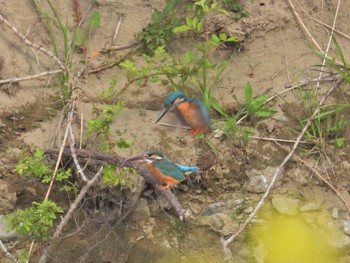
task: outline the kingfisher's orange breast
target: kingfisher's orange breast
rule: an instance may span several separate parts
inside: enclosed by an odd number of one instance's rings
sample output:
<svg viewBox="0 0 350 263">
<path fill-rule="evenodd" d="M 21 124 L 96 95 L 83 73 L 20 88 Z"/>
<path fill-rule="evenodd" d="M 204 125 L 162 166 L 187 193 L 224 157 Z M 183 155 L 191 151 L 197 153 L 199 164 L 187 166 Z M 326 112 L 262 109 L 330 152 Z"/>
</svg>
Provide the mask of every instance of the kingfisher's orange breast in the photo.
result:
<svg viewBox="0 0 350 263">
<path fill-rule="evenodd" d="M 199 110 L 195 104 L 191 104 L 186 101 L 187 102 L 182 103 L 177 107 L 179 111 L 184 119 L 193 129 L 200 130 L 209 130 L 208 126 L 202 118 L 200 114 Z"/>
<path fill-rule="evenodd" d="M 160 182 L 160 183 L 169 185 L 169 187 L 170 187 L 180 182 L 180 181 L 170 176 L 165 175 L 157 168 L 151 163 L 147 163 L 147 166 L 152 176 Z"/>
</svg>

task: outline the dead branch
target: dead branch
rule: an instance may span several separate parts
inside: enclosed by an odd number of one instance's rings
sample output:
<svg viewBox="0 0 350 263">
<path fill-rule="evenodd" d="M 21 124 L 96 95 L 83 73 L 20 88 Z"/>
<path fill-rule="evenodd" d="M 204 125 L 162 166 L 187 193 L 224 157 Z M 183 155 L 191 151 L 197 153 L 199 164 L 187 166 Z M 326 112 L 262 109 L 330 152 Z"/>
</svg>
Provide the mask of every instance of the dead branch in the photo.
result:
<svg viewBox="0 0 350 263">
<path fill-rule="evenodd" d="M 66 67 L 57 56 L 56 56 L 50 51 L 40 45 L 38 45 L 34 43 L 27 39 L 27 38 L 23 33 L 19 32 L 17 28 L 13 25 L 0 14 L 0 21 L 5 22 L 3 23 L 7 26 L 20 38 L 30 47 L 37 49 L 55 60 L 63 71 L 66 71 Z"/>
<path fill-rule="evenodd" d="M 303 129 L 298 136 L 291 150 L 282 162 L 277 168 L 267 189 L 256 206 L 252 212 L 245 221 L 240 227 L 237 232 L 232 235 L 227 239 L 221 236 L 221 242 L 223 246 L 223 251 L 225 258 L 226 262 L 232 262 L 232 253 L 228 247 L 228 245 L 236 239 L 243 231 L 246 227 L 256 215 L 256 214 L 263 204 L 265 200 L 269 194 L 277 179 L 284 169 L 284 168 L 287 163 L 292 157 L 305 133 L 319 112 L 320 108 L 331 93 L 335 89 L 342 83 L 343 79 L 339 79 L 334 82 L 332 86 L 328 91 L 322 98 L 312 115 L 308 120 Z"/>
<path fill-rule="evenodd" d="M 101 166 L 97 173 L 96 173 L 92 179 L 87 182 L 79 193 L 77 197 L 71 205 L 68 211 L 60 223 L 57 227 L 53 235 L 52 241 L 50 245 L 46 248 L 39 261 L 39 263 L 47 262 L 46 261 L 48 255 L 48 252 L 52 246 L 58 239 L 58 238 L 61 233 L 63 228 L 68 222 L 71 217 L 72 213 L 76 210 L 77 206 L 78 206 L 88 190 L 93 186 L 100 176 L 102 172 L 103 168 L 103 166 Z"/>
<path fill-rule="evenodd" d="M 119 34 L 119 32 L 122 20 L 122 14 L 118 14 L 117 24 L 115 30 L 114 35 L 112 39 L 112 45 L 114 44 L 118 34 Z"/>
<path fill-rule="evenodd" d="M 19 262 L 7 249 L 1 240 L 0 241 L 0 246 L 2 250 L 6 256 L 7 257 L 11 260 L 16 263 L 20 263 Z"/>
<path fill-rule="evenodd" d="M 150 183 L 155 187 L 158 185 L 158 181 L 152 176 L 144 165 L 136 163 L 125 163 L 126 158 L 111 154 L 107 154 L 96 152 L 92 152 L 88 150 L 80 149 L 75 149 L 76 156 L 80 158 L 91 158 L 97 160 L 103 161 L 117 165 L 119 167 L 129 167 L 134 169 Z M 188 216 L 185 209 L 183 209 L 176 196 L 172 193 L 170 189 L 165 189 L 160 191 L 167 199 L 177 213 L 180 219 L 183 220 L 187 218 Z M 47 154 L 58 154 L 60 150 L 54 149 L 48 150 L 44 152 Z M 66 147 L 62 153 L 63 156 L 71 156 L 71 151 Z"/>
<path fill-rule="evenodd" d="M 44 72 L 34 75 L 23 77 L 12 78 L 1 80 L 0 81 L 0 85 L 6 83 L 12 83 L 17 82 L 30 80 L 35 79 L 37 79 L 44 76 L 49 75 L 55 74 L 63 72 L 64 71 L 60 69 L 58 70 L 48 71 Z M 1 90 L 1 86 L 0 88 Z"/>
</svg>

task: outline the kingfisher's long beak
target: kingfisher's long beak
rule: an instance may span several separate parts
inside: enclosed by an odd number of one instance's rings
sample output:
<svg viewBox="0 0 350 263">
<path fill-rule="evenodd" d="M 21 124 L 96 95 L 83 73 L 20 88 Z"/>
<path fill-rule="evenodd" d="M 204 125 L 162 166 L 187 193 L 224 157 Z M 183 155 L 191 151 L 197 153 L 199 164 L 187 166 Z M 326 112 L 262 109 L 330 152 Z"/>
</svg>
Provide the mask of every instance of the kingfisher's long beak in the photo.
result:
<svg viewBox="0 0 350 263">
<path fill-rule="evenodd" d="M 144 155 L 140 155 L 136 156 L 129 158 L 124 161 L 128 162 L 137 161 L 144 160 Z"/>
<path fill-rule="evenodd" d="M 174 105 L 164 108 L 155 122 L 156 123 L 157 123 L 163 118 L 166 113 L 174 109 L 177 105 L 175 106 Z"/>
</svg>

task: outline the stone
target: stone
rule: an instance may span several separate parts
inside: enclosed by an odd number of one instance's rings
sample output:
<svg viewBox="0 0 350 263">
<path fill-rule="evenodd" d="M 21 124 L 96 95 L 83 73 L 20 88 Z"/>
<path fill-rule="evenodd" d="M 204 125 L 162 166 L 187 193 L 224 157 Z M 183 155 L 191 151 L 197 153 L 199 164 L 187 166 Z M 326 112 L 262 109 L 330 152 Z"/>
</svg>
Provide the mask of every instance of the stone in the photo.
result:
<svg viewBox="0 0 350 263">
<path fill-rule="evenodd" d="M 312 202 L 308 202 L 310 203 L 307 203 L 301 206 L 299 210 L 302 212 L 315 211 L 320 209 L 321 208 L 321 204 Z"/>
<path fill-rule="evenodd" d="M 8 229 L 8 225 L 5 221 L 5 215 L 0 215 L 0 240 L 6 241 L 15 239 L 21 236 L 16 232 L 16 230 L 9 231 Z"/>
<path fill-rule="evenodd" d="M 301 205 L 301 201 L 298 199 L 293 198 L 285 195 L 279 195 L 277 194 L 272 197 L 272 204 L 277 211 L 283 214 L 291 215 L 295 215 L 298 214 L 300 205 Z"/>
<path fill-rule="evenodd" d="M 236 229 L 237 231 L 237 225 L 229 215 L 222 213 L 218 213 L 210 216 L 204 216 L 200 217 L 197 221 L 198 225 L 203 226 L 207 226 L 211 228 L 213 230 L 225 236 L 232 234 Z"/>
<path fill-rule="evenodd" d="M 339 217 L 339 209 L 335 207 L 332 209 L 332 214 L 331 214 L 333 219 L 338 219 Z"/>
<path fill-rule="evenodd" d="M 253 193 L 262 193 L 266 192 L 268 185 L 268 181 L 266 177 L 260 172 L 254 169 L 252 169 L 247 173 L 248 180 L 245 187 L 246 187 L 247 191 Z"/>
<path fill-rule="evenodd" d="M 348 235 L 350 235 L 350 221 L 349 219 L 347 220 L 343 220 L 343 232 Z"/>
<path fill-rule="evenodd" d="M 0 213 L 6 213 L 10 211 L 14 210 L 16 203 L 17 199 L 16 194 L 17 193 L 9 191 L 6 181 L 2 180 L 0 180 Z"/>
</svg>

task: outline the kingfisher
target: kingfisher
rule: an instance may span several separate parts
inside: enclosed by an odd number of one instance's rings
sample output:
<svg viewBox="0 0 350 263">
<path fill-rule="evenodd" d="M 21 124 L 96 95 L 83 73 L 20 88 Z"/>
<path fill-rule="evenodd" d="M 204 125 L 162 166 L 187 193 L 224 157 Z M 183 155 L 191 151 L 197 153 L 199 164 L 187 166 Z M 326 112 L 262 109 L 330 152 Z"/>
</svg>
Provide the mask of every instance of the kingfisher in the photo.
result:
<svg viewBox="0 0 350 263">
<path fill-rule="evenodd" d="M 172 111 L 170 110 L 176 109 L 179 113 L 183 120 L 192 128 L 191 133 L 192 136 L 196 135 L 202 132 L 206 133 L 210 133 L 212 131 L 210 118 L 208 110 L 204 104 L 199 98 L 195 98 L 191 99 L 187 97 L 184 93 L 180 92 L 174 92 L 168 95 L 164 103 L 164 108 L 156 121 L 157 124 L 161 120 L 166 113 Z"/>
<path fill-rule="evenodd" d="M 156 180 L 164 186 L 159 188 L 161 190 L 167 189 L 174 186 L 182 181 L 186 179 L 186 177 L 193 172 L 201 170 L 200 168 L 193 166 L 187 166 L 179 164 L 165 158 L 163 154 L 159 151 L 155 150 L 151 150 L 144 153 L 144 154 L 133 157 L 126 160 L 128 162 L 142 160 L 145 162 L 148 169 L 151 174 Z"/>
</svg>

